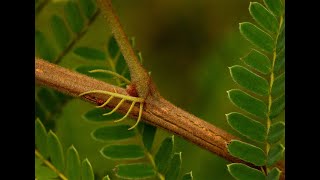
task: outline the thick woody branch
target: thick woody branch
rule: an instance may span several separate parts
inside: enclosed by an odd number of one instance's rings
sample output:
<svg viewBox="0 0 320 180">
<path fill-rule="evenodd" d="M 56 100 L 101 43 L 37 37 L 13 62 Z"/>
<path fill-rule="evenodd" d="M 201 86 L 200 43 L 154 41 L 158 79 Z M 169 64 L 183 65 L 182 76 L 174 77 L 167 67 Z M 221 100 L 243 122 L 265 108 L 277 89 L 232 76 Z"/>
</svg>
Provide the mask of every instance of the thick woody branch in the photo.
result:
<svg viewBox="0 0 320 180">
<path fill-rule="evenodd" d="M 239 139 L 224 131 L 214 126 L 175 106 L 160 96 L 159 98 L 151 99 L 145 102 L 142 118 L 145 122 L 169 131 L 227 160 L 231 162 L 244 162 L 230 155 L 227 149 L 227 146 L 232 139 Z M 101 90 L 120 93 L 119 94 L 128 95 L 126 90 L 92 78 L 47 62 L 37 58 L 36 57 L 35 70 L 36 83 L 49 87 L 72 96 L 77 97 L 81 93 L 92 90 Z M 92 103 L 100 105 L 110 97 L 108 95 L 94 94 L 79 97 Z M 126 102 L 116 111 L 120 113 L 125 114 L 132 103 Z M 136 105 L 129 116 L 136 119 L 140 108 Z M 106 106 L 109 108 L 113 108 L 118 104 L 119 99 L 115 98 Z M 278 168 L 284 173 L 284 165 L 278 165 Z M 248 164 L 253 167 L 255 166 Z"/>
</svg>

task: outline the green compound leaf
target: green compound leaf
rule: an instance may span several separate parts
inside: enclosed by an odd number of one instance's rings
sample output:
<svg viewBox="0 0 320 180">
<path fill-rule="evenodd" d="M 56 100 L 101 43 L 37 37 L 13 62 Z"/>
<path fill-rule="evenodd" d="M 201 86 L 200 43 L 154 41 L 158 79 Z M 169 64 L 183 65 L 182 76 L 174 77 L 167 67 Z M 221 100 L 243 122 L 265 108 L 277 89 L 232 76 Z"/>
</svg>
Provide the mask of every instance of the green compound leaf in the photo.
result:
<svg viewBox="0 0 320 180">
<path fill-rule="evenodd" d="M 64 156 L 61 144 L 58 138 L 55 133 L 54 133 L 50 130 L 48 134 L 48 138 L 47 140 L 48 146 L 48 150 L 50 157 L 50 159 L 52 163 L 59 171 L 63 172 L 65 166 L 64 157 Z"/>
<path fill-rule="evenodd" d="M 149 152 L 151 150 L 155 135 L 157 128 L 154 126 L 144 123 L 143 126 L 143 132 L 142 136 L 144 145 Z"/>
<path fill-rule="evenodd" d="M 282 5 L 281 0 L 264 0 L 264 2 L 268 8 L 274 15 L 279 16 L 281 15 L 281 12 L 283 8 Z"/>
<path fill-rule="evenodd" d="M 130 138 L 135 136 L 135 131 L 133 131 L 127 130 L 131 127 L 128 125 L 120 125 L 118 126 L 108 126 L 100 127 L 94 130 L 91 135 L 95 140 L 102 141 L 103 141 L 122 140 Z"/>
<path fill-rule="evenodd" d="M 111 36 L 111 37 L 108 42 L 108 52 L 111 58 L 114 59 L 115 59 L 116 55 L 119 53 L 119 47 L 116 41 L 114 36 Z"/>
<path fill-rule="evenodd" d="M 56 15 L 53 15 L 50 20 L 51 24 L 52 31 L 55 38 L 61 50 L 65 50 L 68 45 L 71 39 L 71 36 L 69 30 L 68 30 L 66 25 L 62 18 Z"/>
<path fill-rule="evenodd" d="M 279 72 L 285 65 L 285 48 L 284 48 L 277 54 L 274 66 L 274 72 Z"/>
<path fill-rule="evenodd" d="M 102 61 L 106 60 L 106 57 L 104 52 L 98 49 L 87 47 L 77 47 L 74 51 L 74 53 L 82 57 L 87 60 L 102 60 Z"/>
<path fill-rule="evenodd" d="M 80 73 L 84 74 L 91 77 L 103 80 L 110 79 L 112 78 L 112 75 L 105 73 L 99 72 L 91 73 L 88 71 L 99 69 L 107 70 L 106 67 L 107 66 L 91 65 L 81 65 L 74 69 L 74 70 Z"/>
<path fill-rule="evenodd" d="M 41 121 L 40 121 L 38 117 L 35 122 L 35 144 L 37 148 L 44 158 L 46 158 L 48 157 L 47 140 L 47 132 L 44 126 Z"/>
<path fill-rule="evenodd" d="M 192 171 L 190 172 L 185 174 L 182 178 L 182 180 L 193 180 L 193 178 Z"/>
<path fill-rule="evenodd" d="M 230 126 L 237 131 L 243 135 L 253 140 L 259 141 L 260 142 L 264 142 L 266 138 L 266 128 L 263 124 L 239 113 L 233 112 L 226 115 L 227 116 L 227 120 Z"/>
<path fill-rule="evenodd" d="M 269 143 L 273 144 L 281 140 L 284 135 L 285 128 L 285 124 L 282 122 L 277 122 L 273 124 L 270 127 L 269 131 L 268 138 L 267 138 Z"/>
<path fill-rule="evenodd" d="M 79 0 L 79 4 L 81 8 L 82 12 L 84 12 L 85 16 L 89 19 L 92 18 L 92 17 L 97 10 L 97 7 L 94 0 Z"/>
<path fill-rule="evenodd" d="M 251 163 L 256 165 L 257 166 L 261 166 L 265 165 L 265 162 L 266 156 L 263 150 L 257 147 L 250 144 L 246 143 L 236 140 L 232 140 L 230 144 L 228 146 L 228 150 L 232 156 L 236 157 L 243 160 Z"/>
<path fill-rule="evenodd" d="M 245 63 L 247 65 L 264 74 L 268 74 L 270 72 L 271 68 L 271 63 L 268 57 L 258 51 L 254 49 L 252 49 L 250 53 L 246 56 L 242 58 L 241 58 Z"/>
<path fill-rule="evenodd" d="M 268 154 L 267 162 L 267 166 L 269 167 L 273 165 L 281 159 L 284 152 L 284 148 L 285 149 L 283 145 L 282 144 L 278 144 L 276 145 L 271 147 Z"/>
<path fill-rule="evenodd" d="M 103 178 L 102 180 L 110 180 L 109 175 L 108 175 L 104 177 Z"/>
<path fill-rule="evenodd" d="M 228 169 L 228 170 L 233 177 L 238 180 L 265 180 L 265 178 L 264 174 L 260 171 L 256 169 L 250 167 L 246 165 L 239 163 L 234 163 L 227 165 Z"/>
<path fill-rule="evenodd" d="M 267 95 L 269 86 L 268 82 L 262 77 L 241 66 L 237 65 L 236 65 L 229 68 L 230 69 L 230 73 L 234 81 L 245 88 L 246 88 L 257 94 L 262 95 Z"/>
<path fill-rule="evenodd" d="M 175 153 L 170 162 L 169 168 L 168 169 L 165 175 L 165 179 L 168 180 L 174 180 L 178 179 L 179 173 L 181 169 L 181 165 L 182 161 L 181 156 L 181 152 L 179 153 Z"/>
<path fill-rule="evenodd" d="M 274 80 L 271 92 L 272 96 L 278 96 L 280 94 L 284 94 L 285 86 L 285 73 L 283 73 L 280 75 Z"/>
<path fill-rule="evenodd" d="M 42 164 L 42 161 L 36 157 L 35 158 L 35 178 L 38 180 L 43 180 L 54 179 L 58 177 L 58 174 L 46 166 Z"/>
<path fill-rule="evenodd" d="M 66 175 L 68 179 L 69 180 L 80 180 L 81 176 L 81 172 L 80 161 L 79 155 L 77 151 L 74 147 L 75 146 L 71 146 L 68 150 L 67 152 L 66 161 Z"/>
<path fill-rule="evenodd" d="M 268 52 L 272 52 L 274 44 L 272 37 L 262 30 L 253 24 L 248 22 L 242 22 L 244 23 L 240 23 L 240 31 L 243 36 L 249 41 L 253 44 L 262 49 Z"/>
<path fill-rule="evenodd" d="M 115 169 L 116 176 L 120 178 L 129 179 L 141 179 L 148 178 L 152 177 L 156 175 L 156 173 L 151 164 L 141 163 L 137 163 L 133 164 L 121 164 L 116 166 Z"/>
<path fill-rule="evenodd" d="M 251 2 L 249 7 L 249 11 L 251 15 L 259 25 L 268 30 L 274 33 L 276 33 L 278 29 L 278 22 L 277 20 L 272 13 L 269 12 L 264 6 L 257 2 Z"/>
<path fill-rule="evenodd" d="M 142 147 L 137 145 L 110 145 L 106 146 L 100 151 L 103 156 L 109 159 L 116 160 L 133 160 L 142 158 L 145 156 L 144 151 Z"/>
<path fill-rule="evenodd" d="M 84 19 L 83 19 L 78 6 L 74 1 L 67 1 L 64 7 L 64 12 L 68 23 L 74 33 L 80 33 L 84 26 Z"/>
<path fill-rule="evenodd" d="M 82 161 L 81 175 L 81 179 L 84 180 L 94 180 L 94 175 L 91 164 L 90 163 L 88 160 L 89 159 L 86 159 Z"/>
<path fill-rule="evenodd" d="M 43 33 L 37 30 L 35 32 L 35 47 L 36 53 L 39 57 L 44 59 L 45 60 L 52 62 L 54 59 L 56 55 L 56 53 L 54 49 L 53 49 L 51 45 L 47 40 Z"/>
<path fill-rule="evenodd" d="M 101 115 L 107 112 L 106 109 L 98 108 L 95 109 L 93 109 L 87 112 L 82 116 L 85 120 L 93 122 L 102 122 L 111 121 L 119 119 L 123 117 L 124 116 L 118 113 L 112 113 L 111 115 L 105 116 Z"/>
<path fill-rule="evenodd" d="M 270 117 L 272 119 L 279 115 L 284 109 L 285 107 L 285 96 L 284 94 L 274 100 L 271 106 L 271 110 Z"/>
<path fill-rule="evenodd" d="M 268 174 L 266 178 L 266 180 L 279 180 L 280 175 L 281 171 L 277 168 L 273 168 Z"/>
<path fill-rule="evenodd" d="M 229 98 L 233 104 L 240 108 L 241 109 L 246 111 L 252 114 L 262 118 L 265 119 L 267 111 L 267 105 L 263 102 L 238 89 L 234 89 L 227 91 Z"/>
<path fill-rule="evenodd" d="M 160 147 L 158 151 L 155 156 L 154 160 L 159 172 L 161 173 L 165 173 L 167 168 L 168 168 L 168 165 L 173 153 L 174 140 L 174 136 L 170 136 L 172 137 L 168 137 L 162 142 Z"/>
</svg>

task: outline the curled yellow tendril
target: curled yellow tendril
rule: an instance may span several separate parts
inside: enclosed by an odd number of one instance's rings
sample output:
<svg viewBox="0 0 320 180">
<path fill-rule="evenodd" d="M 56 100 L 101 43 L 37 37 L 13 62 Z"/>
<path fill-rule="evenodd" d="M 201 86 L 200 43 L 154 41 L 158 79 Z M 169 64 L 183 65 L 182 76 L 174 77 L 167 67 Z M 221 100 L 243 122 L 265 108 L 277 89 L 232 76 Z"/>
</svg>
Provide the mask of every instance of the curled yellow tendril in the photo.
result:
<svg viewBox="0 0 320 180">
<path fill-rule="evenodd" d="M 107 95 L 111 96 L 101 105 L 95 107 L 100 108 L 101 108 L 107 105 L 114 97 L 122 99 L 120 101 L 110 112 L 103 114 L 103 116 L 112 114 L 113 113 L 122 105 L 124 101 L 131 101 L 132 103 L 126 114 L 120 119 L 113 121 L 115 122 L 119 122 L 123 120 L 129 115 L 135 104 L 136 103 L 140 103 L 140 106 L 138 118 L 135 124 L 127 130 L 129 130 L 134 129 L 138 124 L 140 121 L 142 113 L 144 101 L 144 99 L 137 97 L 129 96 L 111 92 L 107 91 L 99 90 L 92 90 L 79 94 L 79 96 L 81 96 L 94 93 L 98 93 Z"/>
</svg>

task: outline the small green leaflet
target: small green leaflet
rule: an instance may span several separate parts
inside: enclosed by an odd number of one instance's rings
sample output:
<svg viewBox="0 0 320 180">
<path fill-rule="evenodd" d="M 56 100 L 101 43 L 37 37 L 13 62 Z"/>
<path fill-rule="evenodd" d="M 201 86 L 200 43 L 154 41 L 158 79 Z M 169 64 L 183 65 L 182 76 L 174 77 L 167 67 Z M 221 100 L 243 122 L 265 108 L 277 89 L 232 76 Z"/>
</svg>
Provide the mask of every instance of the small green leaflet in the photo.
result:
<svg viewBox="0 0 320 180">
<path fill-rule="evenodd" d="M 167 137 L 161 144 L 158 151 L 155 156 L 154 160 L 159 172 L 161 173 L 165 173 L 168 167 L 168 165 L 173 153 L 174 140 L 174 136 L 170 136 L 172 137 Z"/>
<path fill-rule="evenodd" d="M 80 179 L 85 180 L 94 180 L 94 175 L 91 164 L 90 163 L 88 160 L 89 159 L 86 159 L 82 161 L 81 176 L 82 178 Z"/>
<path fill-rule="evenodd" d="M 74 33 L 80 33 L 84 26 L 84 20 L 82 17 L 81 13 L 77 4 L 75 1 L 67 1 L 64 7 L 64 11 L 66 18 L 67 21 L 69 25 Z"/>
<path fill-rule="evenodd" d="M 275 163 L 281 159 L 284 152 L 284 148 L 282 144 L 279 144 L 272 146 L 269 151 L 268 156 L 267 162 L 267 166 L 271 166 Z"/>
<path fill-rule="evenodd" d="M 243 36 L 249 41 L 253 44 L 262 49 L 268 52 L 272 52 L 274 46 L 274 42 L 271 36 L 253 24 L 249 22 L 242 22 L 244 23 L 240 23 L 240 31 Z"/>
<path fill-rule="evenodd" d="M 118 160 L 134 160 L 143 158 L 145 156 L 144 151 L 141 146 L 137 145 L 107 145 L 100 151 L 103 156 L 109 159 Z"/>
<path fill-rule="evenodd" d="M 279 180 L 280 175 L 281 171 L 279 169 L 275 167 L 275 168 L 272 169 L 268 174 L 266 178 L 266 180 Z"/>
<path fill-rule="evenodd" d="M 50 20 L 51 24 L 52 31 L 55 39 L 58 44 L 61 50 L 67 49 L 66 48 L 71 40 L 71 36 L 69 31 L 65 23 L 62 18 L 56 15 L 53 15 Z"/>
<path fill-rule="evenodd" d="M 263 5 L 257 2 L 250 2 L 249 11 L 251 15 L 259 25 L 268 30 L 274 33 L 276 33 L 278 30 L 278 23 L 277 19 L 273 16 L 273 14 L 266 9 Z"/>
<path fill-rule="evenodd" d="M 54 133 L 50 130 L 48 134 L 47 142 L 48 144 L 48 149 L 50 157 L 52 163 L 59 171 L 63 171 L 65 166 L 64 155 L 63 153 L 61 144 L 58 138 L 55 133 Z"/>
<path fill-rule="evenodd" d="M 176 180 L 178 178 L 181 168 L 181 162 L 182 164 L 181 156 L 181 152 L 177 153 L 175 153 L 172 158 L 170 162 L 169 168 L 168 169 L 165 175 L 165 179 L 168 180 Z"/>
<path fill-rule="evenodd" d="M 87 60 L 102 60 L 102 61 L 106 60 L 106 57 L 104 52 L 100 50 L 95 48 L 85 47 L 77 47 L 74 51 L 74 53 L 82 57 Z"/>
<path fill-rule="evenodd" d="M 106 126 L 100 127 L 94 130 L 91 135 L 92 135 L 93 138 L 98 141 L 107 141 L 118 140 L 122 140 L 130 138 L 135 136 L 135 131 L 128 131 L 129 125 L 119 125 L 115 126 Z"/>
<path fill-rule="evenodd" d="M 141 163 L 137 163 L 133 164 L 121 164 L 116 166 L 114 171 L 115 171 L 117 177 L 127 179 L 140 179 L 149 178 L 155 176 L 156 173 L 153 168 L 151 164 Z"/>
<path fill-rule="evenodd" d="M 227 120 L 230 126 L 237 131 L 243 135 L 253 140 L 259 141 L 260 142 L 264 142 L 266 138 L 266 128 L 263 124 L 248 117 L 236 112 L 233 112 L 226 115 L 227 116 Z"/>
<path fill-rule="evenodd" d="M 259 95 L 267 95 L 269 86 L 268 82 L 262 77 L 243 67 L 238 65 L 233 65 L 235 66 L 230 67 L 230 73 L 234 81 L 245 88 Z"/>
<path fill-rule="evenodd" d="M 265 180 L 265 178 L 264 174 L 260 171 L 256 169 L 250 167 L 246 165 L 239 163 L 234 163 L 227 165 L 228 169 L 228 170 L 233 177 L 238 180 Z"/>
<path fill-rule="evenodd" d="M 265 165 L 265 162 L 266 156 L 263 150 L 257 147 L 247 143 L 236 140 L 232 140 L 230 144 L 228 146 L 228 150 L 232 156 L 237 157 L 239 157 L 238 158 L 251 163 L 257 166 L 261 166 Z"/>
<path fill-rule="evenodd" d="M 272 119 L 276 117 L 284 110 L 285 106 L 285 94 L 282 94 L 281 96 L 277 98 L 272 102 L 271 109 L 270 118 Z"/>
<path fill-rule="evenodd" d="M 66 160 L 66 175 L 68 179 L 69 180 L 79 180 L 81 176 L 81 172 L 80 161 L 79 155 L 77 151 L 74 147 L 75 146 L 72 146 L 68 149 L 67 153 Z"/>
<path fill-rule="evenodd" d="M 273 124 L 270 127 L 268 137 L 268 142 L 272 144 L 273 144 L 281 140 L 284 135 L 285 128 L 285 124 L 282 122 L 277 122 Z"/>
<path fill-rule="evenodd" d="M 44 126 L 39 119 L 38 117 L 35 122 L 35 144 L 39 151 L 42 155 L 43 157 L 47 158 L 48 154 L 47 143 L 47 132 Z"/>
<path fill-rule="evenodd" d="M 270 10 L 271 10 L 272 13 L 277 16 L 280 16 L 281 12 L 283 8 L 281 1 L 282 0 L 264 0 L 264 2 L 268 8 Z"/>
<path fill-rule="evenodd" d="M 241 109 L 246 111 L 252 114 L 262 118 L 264 119 L 266 117 L 267 109 L 267 105 L 262 101 L 242 91 L 238 89 L 234 89 L 227 91 L 229 98 L 233 104 L 240 108 Z"/>
<path fill-rule="evenodd" d="M 260 72 L 264 74 L 268 74 L 270 72 L 271 68 L 271 63 L 268 57 L 258 51 L 254 49 L 252 49 L 249 54 L 242 58 L 241 58 L 245 63 L 247 65 Z"/>
</svg>

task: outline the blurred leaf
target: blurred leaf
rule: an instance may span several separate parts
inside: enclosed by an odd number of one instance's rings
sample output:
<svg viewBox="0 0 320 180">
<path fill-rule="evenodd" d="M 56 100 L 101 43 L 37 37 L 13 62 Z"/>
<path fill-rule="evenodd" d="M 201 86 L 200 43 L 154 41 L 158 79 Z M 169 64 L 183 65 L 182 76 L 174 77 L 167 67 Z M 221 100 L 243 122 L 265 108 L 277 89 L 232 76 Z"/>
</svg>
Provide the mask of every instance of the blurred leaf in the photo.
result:
<svg viewBox="0 0 320 180">
<path fill-rule="evenodd" d="M 268 137 L 268 142 L 272 144 L 273 144 L 281 140 L 284 135 L 285 128 L 285 124 L 282 122 L 277 122 L 273 124 L 270 127 Z"/>
<path fill-rule="evenodd" d="M 259 25 L 268 30 L 274 33 L 276 33 L 278 29 L 278 22 L 277 20 L 264 6 L 257 2 L 250 2 L 249 11 L 252 16 Z"/>
<path fill-rule="evenodd" d="M 90 163 L 88 160 L 89 159 L 86 159 L 82 161 L 81 176 L 82 177 L 81 180 L 94 180 L 94 175 L 91 164 Z"/>
<path fill-rule="evenodd" d="M 274 66 L 274 72 L 278 72 L 279 71 L 284 67 L 285 63 L 285 48 L 284 48 L 277 54 Z"/>
<path fill-rule="evenodd" d="M 66 175 L 68 179 L 69 180 L 80 180 L 81 174 L 80 159 L 77 150 L 73 147 L 75 146 L 72 146 L 68 149 L 67 153 L 66 160 Z"/>
<path fill-rule="evenodd" d="M 61 144 L 58 138 L 55 133 L 54 133 L 50 130 L 48 134 L 47 142 L 48 144 L 48 150 L 50 157 L 50 159 L 52 163 L 59 171 L 63 172 L 65 166 L 64 157 L 64 156 Z"/>
<path fill-rule="evenodd" d="M 119 125 L 117 126 L 108 126 L 100 127 L 96 129 L 92 132 L 92 137 L 97 140 L 100 141 L 105 141 L 120 140 L 127 139 L 132 137 L 135 136 L 135 131 L 131 131 L 127 129 L 131 127 L 127 125 Z"/>
<path fill-rule="evenodd" d="M 111 36 L 111 37 L 108 42 L 108 52 L 111 58 L 114 59 L 115 59 L 115 58 L 119 51 L 119 47 L 116 41 L 114 36 Z"/>
<path fill-rule="evenodd" d="M 174 153 L 174 154 L 170 162 L 169 168 L 168 169 L 166 173 L 166 180 L 174 180 L 178 179 L 179 174 L 181 169 L 181 152 L 177 153 Z"/>
<path fill-rule="evenodd" d="M 182 178 L 182 180 L 193 180 L 193 178 L 192 171 L 190 172 L 185 174 Z"/>
<path fill-rule="evenodd" d="M 274 100 L 271 106 L 271 110 L 270 117 L 272 119 L 279 115 L 284 109 L 285 107 L 285 96 L 284 94 Z"/>
<path fill-rule="evenodd" d="M 126 72 L 127 68 L 127 65 L 123 55 L 121 53 L 116 63 L 116 72 L 120 73 L 118 74 L 123 74 L 125 70 Z"/>
<path fill-rule="evenodd" d="M 178 179 L 179 173 L 181 169 L 181 165 L 182 161 L 181 156 L 181 152 L 179 153 L 175 153 L 172 158 L 170 162 L 169 168 L 168 169 L 165 175 L 165 179 L 168 180 L 174 180 Z"/>
<path fill-rule="evenodd" d="M 102 180 L 110 180 L 109 175 L 108 175 L 104 177 L 103 178 Z"/>
<path fill-rule="evenodd" d="M 144 151 L 145 150 L 140 147 L 142 146 L 135 145 L 107 145 L 100 151 L 103 156 L 109 159 L 116 160 L 133 160 L 142 158 L 145 156 Z"/>
<path fill-rule="evenodd" d="M 251 91 L 260 95 L 267 95 L 269 86 L 267 81 L 263 78 L 243 67 L 238 65 L 233 65 L 235 66 L 230 67 L 230 73 L 234 81 L 245 88 L 246 88 Z"/>
<path fill-rule="evenodd" d="M 283 73 L 277 77 L 274 81 L 272 86 L 272 90 L 271 92 L 272 96 L 276 96 L 280 94 L 284 94 L 285 92 L 285 73 Z"/>
<path fill-rule="evenodd" d="M 96 108 L 89 111 L 88 111 L 82 116 L 85 120 L 95 122 L 100 122 L 111 121 L 116 120 L 122 118 L 123 115 L 122 115 L 118 113 L 112 113 L 111 115 L 105 116 L 104 116 L 101 114 L 106 113 L 106 109 L 98 108 Z"/>
<path fill-rule="evenodd" d="M 97 9 L 97 7 L 94 0 L 79 0 L 79 2 L 81 9 L 84 13 L 85 15 L 88 19 L 92 18 L 92 17 L 96 11 Z"/>
<path fill-rule="evenodd" d="M 267 109 L 267 107 L 265 103 L 260 100 L 259 100 L 240 90 L 236 89 L 232 89 L 232 90 L 227 91 L 229 98 L 233 104 L 246 111 L 250 113 L 259 117 L 264 118 L 266 117 Z"/>
<path fill-rule="evenodd" d="M 46 117 L 44 109 L 42 108 L 37 99 L 35 101 L 35 113 L 36 117 L 37 117 L 43 120 L 46 120 Z"/>
<path fill-rule="evenodd" d="M 277 168 L 273 168 L 268 174 L 266 178 L 266 180 L 279 180 L 280 174 L 281 171 Z"/>
<path fill-rule="evenodd" d="M 257 147 L 247 143 L 236 140 L 232 140 L 230 144 L 228 146 L 228 150 L 232 156 L 236 157 L 243 160 L 251 163 L 257 166 L 261 166 L 265 165 L 265 162 L 266 156 L 264 152 L 264 151 Z"/>
<path fill-rule="evenodd" d="M 53 49 L 51 45 L 47 40 L 43 33 L 37 30 L 35 32 L 35 50 L 37 55 L 41 58 L 50 62 L 52 62 L 54 59 L 56 55 L 56 53 L 54 49 Z"/>
<path fill-rule="evenodd" d="M 87 47 L 77 47 L 74 51 L 74 53 L 80 56 L 86 60 L 102 60 L 102 61 L 106 60 L 105 53 L 102 51 L 98 49 Z"/>
<path fill-rule="evenodd" d="M 38 180 L 43 180 L 54 179 L 58 177 L 58 175 L 52 170 L 46 166 L 43 165 L 41 160 L 39 158 L 35 157 L 35 178 Z"/>
<path fill-rule="evenodd" d="M 172 137 L 167 137 L 161 144 L 158 151 L 155 156 L 154 160 L 156 165 L 158 169 L 158 172 L 163 173 L 165 173 L 167 168 L 168 168 L 168 165 L 173 153 L 174 140 L 174 136 L 170 136 Z"/>
<path fill-rule="evenodd" d="M 35 122 L 35 144 L 37 148 L 44 158 L 46 158 L 48 157 L 47 140 L 47 132 L 44 126 L 39 119 L 38 117 Z"/>
<path fill-rule="evenodd" d="M 268 52 L 272 52 L 274 44 L 272 37 L 262 30 L 253 24 L 249 22 L 242 22 L 244 23 L 240 23 L 240 31 L 243 36 L 249 41 L 253 44 L 262 49 Z"/>
<path fill-rule="evenodd" d="M 281 12 L 283 8 L 282 5 L 281 0 L 264 0 L 264 2 L 268 8 L 274 15 L 279 16 L 280 16 Z"/>
<path fill-rule="evenodd" d="M 57 99 L 54 96 L 51 90 L 50 90 L 46 88 L 42 88 L 38 91 L 37 95 L 38 97 L 41 102 L 42 106 L 44 106 L 46 110 L 50 111 L 52 111 L 50 112 L 55 111 L 56 107 L 56 106 L 58 103 Z"/>
<path fill-rule="evenodd" d="M 52 31 L 55 38 L 61 50 L 62 50 L 66 49 L 71 39 L 71 36 L 69 31 L 66 26 L 65 21 L 64 23 L 63 19 L 56 15 L 53 15 L 50 20 Z"/>
<path fill-rule="evenodd" d="M 74 33 L 80 33 L 84 26 L 84 21 L 81 15 L 78 5 L 75 1 L 67 1 L 64 7 L 64 12 L 69 25 Z"/>
<path fill-rule="evenodd" d="M 264 142 L 266 138 L 266 128 L 263 124 L 239 113 L 233 112 L 228 114 L 227 115 L 227 120 L 230 126 L 243 135 L 244 135 L 249 138 L 257 141 Z"/>
<path fill-rule="evenodd" d="M 116 166 L 115 169 L 116 176 L 120 178 L 129 179 L 140 179 L 149 178 L 155 176 L 156 174 L 151 164 L 141 163 L 136 163 L 134 164 L 121 164 Z"/>
<path fill-rule="evenodd" d="M 241 59 L 247 64 L 247 65 L 264 74 L 268 74 L 270 72 L 271 68 L 271 63 L 268 57 L 258 51 L 254 49 L 252 49 L 250 53 L 246 56 Z"/>
<path fill-rule="evenodd" d="M 272 146 L 269 151 L 268 154 L 267 162 L 267 166 L 269 167 L 273 165 L 281 159 L 284 151 L 284 148 L 282 144 L 279 144 Z"/>
<path fill-rule="evenodd" d="M 154 126 L 150 125 L 146 123 L 144 123 L 143 132 L 142 136 L 144 145 L 149 152 L 151 150 L 155 135 L 157 128 Z"/>
<path fill-rule="evenodd" d="M 106 67 L 107 66 L 91 65 L 81 65 L 77 67 L 76 66 L 75 71 L 76 71 L 82 74 L 84 74 L 90 77 L 96 78 L 101 80 L 110 79 L 112 78 L 112 75 L 105 73 L 100 72 L 90 73 L 89 71 L 98 69 L 102 69 L 107 70 Z"/>
<path fill-rule="evenodd" d="M 265 180 L 265 178 L 264 174 L 260 171 L 243 164 L 239 163 L 233 163 L 228 165 L 227 164 L 228 170 L 233 177 L 238 180 Z"/>
</svg>

